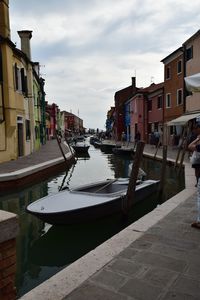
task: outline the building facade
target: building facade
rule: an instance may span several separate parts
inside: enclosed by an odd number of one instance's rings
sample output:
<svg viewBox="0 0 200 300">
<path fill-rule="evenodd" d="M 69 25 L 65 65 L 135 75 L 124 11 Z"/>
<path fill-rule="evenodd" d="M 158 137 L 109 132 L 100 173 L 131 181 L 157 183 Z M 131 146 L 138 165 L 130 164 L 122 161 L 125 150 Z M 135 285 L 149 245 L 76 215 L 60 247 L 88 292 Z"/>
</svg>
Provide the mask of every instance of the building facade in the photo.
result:
<svg viewBox="0 0 200 300">
<path fill-rule="evenodd" d="M 197 31 L 197 32 L 186 41 L 185 41 L 183 45 L 185 56 L 185 77 L 200 73 L 200 54 L 199 56 L 200 50 L 200 30 Z M 200 108 L 199 93 L 187 93 L 187 91 L 186 90 L 185 97 L 186 106 L 185 111 L 187 113 L 200 112 Z"/>
<path fill-rule="evenodd" d="M 115 113 L 114 132 L 114 136 L 116 140 L 121 140 L 122 132 L 126 132 L 125 113 L 125 103 L 136 93 L 138 89 L 136 86 L 136 78 L 134 77 L 132 77 L 132 85 L 129 86 L 123 89 L 116 92 L 114 97 L 115 105 Z"/>
<path fill-rule="evenodd" d="M 38 131 L 34 129 L 38 126 L 41 130 L 41 126 L 37 124 L 41 122 L 41 116 L 39 116 L 40 111 L 36 111 L 34 105 L 35 101 L 38 101 L 38 95 L 39 91 L 44 97 L 43 84 L 41 85 L 38 78 L 35 75 L 34 65 L 31 60 L 31 53 L 30 40 L 32 36 L 32 31 L 18 31 L 21 42 L 21 49 L 16 48 L 16 46 L 10 39 L 9 6 L 9 0 L 1 0 L 0 3 L 0 162 L 12 160 L 16 159 L 21 156 L 29 155 L 39 147 L 36 136 Z"/>
</svg>

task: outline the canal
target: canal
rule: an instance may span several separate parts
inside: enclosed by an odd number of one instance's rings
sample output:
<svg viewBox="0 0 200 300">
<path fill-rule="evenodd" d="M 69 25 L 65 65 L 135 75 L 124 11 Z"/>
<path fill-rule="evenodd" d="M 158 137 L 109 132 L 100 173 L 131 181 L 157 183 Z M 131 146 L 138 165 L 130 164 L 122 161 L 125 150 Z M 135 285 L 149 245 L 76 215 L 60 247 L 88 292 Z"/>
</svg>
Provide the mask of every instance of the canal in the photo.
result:
<svg viewBox="0 0 200 300">
<path fill-rule="evenodd" d="M 102 152 L 101 150 L 90 146 L 88 157 L 79 157 L 76 163 L 66 172 L 61 173 L 39 184 L 35 184 L 17 193 L 2 195 L 0 199 L 0 209 L 6 210 L 15 213 L 19 216 L 20 228 L 20 232 L 17 238 L 17 265 L 16 284 L 18 298 L 79 258 L 99 245 L 153 209 L 158 205 L 170 198 L 184 188 L 184 176 L 183 171 L 180 175 L 172 166 L 167 166 L 166 173 L 166 180 L 165 189 L 162 198 L 156 194 L 137 205 L 130 212 L 129 216 L 125 221 L 119 214 L 111 217 L 85 224 L 79 224 L 67 226 L 52 226 L 39 220 L 35 217 L 26 213 L 25 208 L 28 204 L 44 196 L 57 193 L 61 187 L 68 185 L 71 188 L 75 186 L 108 178 L 128 177 L 128 166 L 132 161 L 131 157 L 124 157 Z M 160 179 L 161 167 L 161 162 L 150 159 L 144 158 L 142 162 L 142 168 L 147 174 L 147 178 L 152 179 Z"/>
</svg>

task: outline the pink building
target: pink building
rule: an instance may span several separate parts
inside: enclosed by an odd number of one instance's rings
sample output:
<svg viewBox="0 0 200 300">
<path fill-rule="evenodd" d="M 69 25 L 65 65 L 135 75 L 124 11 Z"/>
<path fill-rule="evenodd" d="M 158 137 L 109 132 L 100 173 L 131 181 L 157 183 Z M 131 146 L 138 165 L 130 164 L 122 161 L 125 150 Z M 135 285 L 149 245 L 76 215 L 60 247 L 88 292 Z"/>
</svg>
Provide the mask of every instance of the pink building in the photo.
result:
<svg viewBox="0 0 200 300">
<path fill-rule="evenodd" d="M 151 132 L 157 131 L 162 133 L 163 121 L 163 101 L 164 87 L 164 83 L 154 84 L 153 82 L 149 87 L 139 90 L 134 97 L 131 98 L 130 105 L 131 130 L 131 141 L 134 141 L 134 136 L 138 130 L 141 136 L 141 139 L 148 143 L 150 136 Z"/>
</svg>

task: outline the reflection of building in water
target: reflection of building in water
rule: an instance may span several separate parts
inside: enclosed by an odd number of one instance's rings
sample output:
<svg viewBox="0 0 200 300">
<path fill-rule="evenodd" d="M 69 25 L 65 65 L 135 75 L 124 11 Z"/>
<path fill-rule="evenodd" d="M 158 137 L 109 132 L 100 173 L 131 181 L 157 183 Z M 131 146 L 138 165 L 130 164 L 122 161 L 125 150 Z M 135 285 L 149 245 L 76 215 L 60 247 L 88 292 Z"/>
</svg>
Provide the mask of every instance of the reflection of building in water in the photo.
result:
<svg viewBox="0 0 200 300">
<path fill-rule="evenodd" d="M 17 266 L 16 281 L 16 285 L 18 292 L 23 283 L 25 279 L 25 275 L 28 271 L 30 276 L 35 278 L 40 271 L 40 267 L 36 270 L 35 266 L 29 264 L 28 262 L 30 249 L 34 241 L 40 237 L 42 229 L 44 228 L 44 223 L 37 218 L 25 212 L 25 209 L 28 204 L 47 195 L 48 189 L 48 182 L 42 182 L 42 183 L 35 185 L 20 192 L 13 194 L 9 195 L 1 196 L 0 209 L 7 211 L 12 212 L 18 215 L 19 219 L 20 231 L 17 237 Z"/>
<path fill-rule="evenodd" d="M 123 160 L 120 156 L 112 155 L 108 155 L 108 159 L 110 167 L 114 172 L 115 176 L 115 178 L 124 177 L 128 177 L 129 167 L 130 162 L 132 162 L 132 160 L 128 158 L 125 158 Z"/>
</svg>

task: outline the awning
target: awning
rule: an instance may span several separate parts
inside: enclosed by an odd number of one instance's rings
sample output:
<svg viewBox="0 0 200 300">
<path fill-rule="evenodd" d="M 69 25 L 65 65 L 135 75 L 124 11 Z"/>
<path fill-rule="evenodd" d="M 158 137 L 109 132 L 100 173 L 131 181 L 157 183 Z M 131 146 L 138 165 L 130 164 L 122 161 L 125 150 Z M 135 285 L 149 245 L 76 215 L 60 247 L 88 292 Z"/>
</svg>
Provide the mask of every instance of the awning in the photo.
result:
<svg viewBox="0 0 200 300">
<path fill-rule="evenodd" d="M 190 120 L 195 118 L 200 117 L 200 111 L 199 113 L 187 114 L 181 116 L 175 119 L 168 122 L 167 121 L 167 126 L 180 125 L 184 125 Z"/>
<path fill-rule="evenodd" d="M 200 92 L 200 73 L 199 73 L 192 75 L 184 78 L 186 86 L 186 89 L 191 92 Z"/>
</svg>

